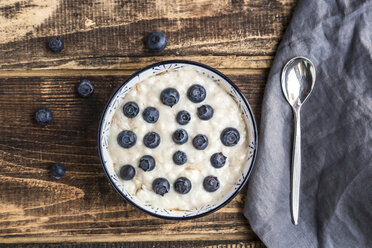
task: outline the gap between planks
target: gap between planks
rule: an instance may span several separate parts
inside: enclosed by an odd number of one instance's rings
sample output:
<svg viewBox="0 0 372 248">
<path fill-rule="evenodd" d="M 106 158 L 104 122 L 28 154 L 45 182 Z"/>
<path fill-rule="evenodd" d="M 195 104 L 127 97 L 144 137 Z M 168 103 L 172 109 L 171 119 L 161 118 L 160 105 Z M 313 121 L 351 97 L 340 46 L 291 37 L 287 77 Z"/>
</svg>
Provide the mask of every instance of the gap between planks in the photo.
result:
<svg viewBox="0 0 372 248">
<path fill-rule="evenodd" d="M 140 242 L 159 241 L 192 241 L 196 240 L 211 241 L 218 241 L 216 240 L 225 241 L 233 240 L 256 241 L 253 239 L 257 239 L 257 236 L 253 233 L 241 234 L 226 234 L 222 235 L 206 234 L 202 235 L 198 234 L 189 234 L 167 235 L 130 235 L 126 234 L 120 235 L 88 235 L 70 236 L 58 235 L 43 237 L 11 237 L 7 238 L 3 237 L 0 237 L 0 243 L 4 244 L 19 243 L 33 243 L 74 242 L 135 242 L 142 241 Z"/>
<path fill-rule="evenodd" d="M 140 56 L 136 57 L 120 56 L 103 56 L 101 57 L 93 56 L 81 58 L 77 57 L 66 57 L 61 55 L 62 57 L 58 56 L 51 58 L 47 58 L 25 62 L 6 63 L 4 64 L 0 63 L 0 70 L 81 70 L 105 70 L 119 70 L 123 69 L 128 70 L 137 70 L 154 63 L 172 60 L 185 60 L 194 61 L 205 64 L 218 69 L 232 69 L 237 68 L 244 69 L 248 68 L 255 69 L 266 69 L 270 68 L 274 57 L 269 55 L 237 56 L 220 55 L 192 56 L 176 56 L 172 55 L 166 56 Z"/>
<path fill-rule="evenodd" d="M 138 70 L 112 69 L 66 69 L 49 69 L 47 70 L 0 70 L 0 78 L 19 77 L 50 77 L 77 76 L 130 76 Z M 267 71 L 266 69 L 246 68 L 230 68 L 228 69 L 224 68 L 216 69 L 220 70 L 223 74 L 236 75 L 258 75 L 266 73 Z"/>
</svg>

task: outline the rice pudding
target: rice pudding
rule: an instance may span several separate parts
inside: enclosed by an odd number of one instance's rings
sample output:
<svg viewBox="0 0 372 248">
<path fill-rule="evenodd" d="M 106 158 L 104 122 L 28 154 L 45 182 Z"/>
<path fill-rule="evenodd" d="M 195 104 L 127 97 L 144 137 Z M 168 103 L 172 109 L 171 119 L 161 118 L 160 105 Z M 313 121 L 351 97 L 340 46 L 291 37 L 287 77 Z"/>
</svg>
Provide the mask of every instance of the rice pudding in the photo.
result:
<svg viewBox="0 0 372 248">
<path fill-rule="evenodd" d="M 172 210 L 190 210 L 216 202 L 227 195 L 244 172 L 244 165 L 248 158 L 248 132 L 240 108 L 226 90 L 211 79 L 192 68 L 176 69 L 150 77 L 138 83 L 125 95 L 111 120 L 108 143 L 109 154 L 119 179 L 129 193 L 140 202 L 161 208 Z"/>
</svg>

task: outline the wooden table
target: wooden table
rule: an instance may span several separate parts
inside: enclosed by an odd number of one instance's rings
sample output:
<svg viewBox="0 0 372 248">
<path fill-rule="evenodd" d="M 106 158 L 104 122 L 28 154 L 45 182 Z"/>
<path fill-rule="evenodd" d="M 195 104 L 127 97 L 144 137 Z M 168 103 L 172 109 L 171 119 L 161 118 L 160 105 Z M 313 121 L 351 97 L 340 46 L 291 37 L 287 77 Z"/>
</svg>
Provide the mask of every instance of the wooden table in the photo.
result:
<svg viewBox="0 0 372 248">
<path fill-rule="evenodd" d="M 240 88 L 249 100 L 258 121 L 260 120 L 260 108 L 266 79 L 278 44 L 295 6 L 295 0 L 202 0 L 198 1 L 180 0 L 171 1 L 67 0 L 0 0 L 0 243 L 7 247 L 18 247 L 18 243 L 51 243 L 50 248 L 64 242 L 66 247 L 109 247 L 111 242 L 117 242 L 115 247 L 126 245 L 132 247 L 264 247 L 251 229 L 242 212 L 245 199 L 245 189 L 228 205 L 215 213 L 199 219 L 179 222 L 154 218 L 139 211 L 123 200 L 112 188 L 103 171 L 97 152 L 97 129 L 101 113 L 106 102 L 115 89 L 130 75 L 142 67 L 151 63 L 171 59 L 184 59 L 197 61 L 216 68 L 231 78 Z M 151 53 L 144 47 L 144 37 L 154 29 L 165 32 L 169 40 L 167 48 L 161 53 Z M 45 127 L 39 126 L 31 117 L 40 106 L 50 108 L 54 115 L 53 123 Z M 76 93 L 76 84 L 83 78 L 90 78 L 96 87 L 94 95 L 87 99 L 79 98 Z M 60 36 L 66 45 L 60 54 L 54 54 L 47 49 L 46 44 L 50 36 Z M 49 166 L 57 161 L 66 165 L 67 173 L 60 181 L 50 177 Z"/>
</svg>

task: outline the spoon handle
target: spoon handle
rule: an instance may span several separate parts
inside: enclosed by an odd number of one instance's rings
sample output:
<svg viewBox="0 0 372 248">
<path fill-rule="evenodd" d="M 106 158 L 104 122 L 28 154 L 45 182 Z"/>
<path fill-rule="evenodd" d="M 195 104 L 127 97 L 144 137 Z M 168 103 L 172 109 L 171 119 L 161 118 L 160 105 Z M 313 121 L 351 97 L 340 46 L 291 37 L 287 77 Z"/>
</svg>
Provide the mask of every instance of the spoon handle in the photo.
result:
<svg viewBox="0 0 372 248">
<path fill-rule="evenodd" d="M 300 188 L 301 168 L 301 140 L 300 109 L 296 109 L 294 112 L 294 138 L 293 143 L 292 162 L 291 185 L 291 209 L 292 221 L 294 225 L 298 225 L 299 207 Z"/>
</svg>

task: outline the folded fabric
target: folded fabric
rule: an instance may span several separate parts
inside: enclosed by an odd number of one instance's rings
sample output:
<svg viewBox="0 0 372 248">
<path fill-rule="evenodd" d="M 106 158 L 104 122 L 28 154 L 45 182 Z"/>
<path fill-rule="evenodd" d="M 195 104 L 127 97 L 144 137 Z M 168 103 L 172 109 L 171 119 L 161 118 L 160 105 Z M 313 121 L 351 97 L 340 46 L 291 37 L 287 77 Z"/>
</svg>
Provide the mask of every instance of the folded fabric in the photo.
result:
<svg viewBox="0 0 372 248">
<path fill-rule="evenodd" d="M 298 5 L 277 52 L 264 94 L 257 161 L 249 181 L 245 209 L 245 214 L 252 228 L 267 247 L 338 247 L 372 247 L 372 1 L 344 0 L 299 0 Z M 299 225 L 295 226 L 291 223 L 290 206 L 290 173 L 293 129 L 293 117 L 292 112 L 281 91 L 280 79 L 281 71 L 288 60 L 296 56 L 303 56 L 308 58 L 315 64 L 317 76 L 313 93 L 304 105 L 301 112 L 302 129 L 302 166 Z"/>
</svg>

